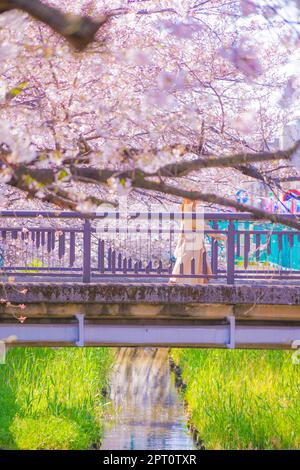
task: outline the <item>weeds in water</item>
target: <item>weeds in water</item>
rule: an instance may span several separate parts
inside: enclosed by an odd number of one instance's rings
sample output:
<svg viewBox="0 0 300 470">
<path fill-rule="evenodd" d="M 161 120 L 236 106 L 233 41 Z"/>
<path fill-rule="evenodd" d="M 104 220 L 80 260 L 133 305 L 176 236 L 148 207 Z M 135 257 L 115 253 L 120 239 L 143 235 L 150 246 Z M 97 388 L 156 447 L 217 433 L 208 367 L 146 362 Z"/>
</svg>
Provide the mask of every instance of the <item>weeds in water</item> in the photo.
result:
<svg viewBox="0 0 300 470">
<path fill-rule="evenodd" d="M 100 393 L 101 389 L 107 385 L 108 372 L 112 363 L 112 354 L 108 348 L 78 349 L 72 348 L 68 349 L 30 348 L 20 349 L 16 348 L 9 351 L 6 358 L 6 364 L 0 366 L 0 447 L 6 448 L 35 449 L 84 449 L 98 442 L 102 433 L 102 418 L 104 406 L 104 399 Z"/>
<path fill-rule="evenodd" d="M 211 449 L 300 449 L 300 410 L 299 406 L 300 392 L 300 366 L 295 365 L 291 359 L 291 351 L 245 351 L 178 349 L 174 349 L 171 353 L 173 359 L 181 368 L 184 382 L 188 385 L 184 393 L 192 421 L 198 430 L 206 448 Z"/>
</svg>

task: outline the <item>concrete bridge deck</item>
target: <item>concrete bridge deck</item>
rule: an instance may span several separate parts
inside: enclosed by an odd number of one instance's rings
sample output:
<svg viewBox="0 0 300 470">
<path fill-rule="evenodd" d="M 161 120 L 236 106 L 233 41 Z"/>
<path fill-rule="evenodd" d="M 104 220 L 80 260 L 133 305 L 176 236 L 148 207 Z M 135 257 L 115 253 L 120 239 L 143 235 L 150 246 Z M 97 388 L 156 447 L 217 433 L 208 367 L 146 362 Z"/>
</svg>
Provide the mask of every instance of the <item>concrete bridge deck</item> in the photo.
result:
<svg viewBox="0 0 300 470">
<path fill-rule="evenodd" d="M 68 283 L 24 282 L 15 284 L 3 283 L 0 287 L 0 338 L 15 345 L 52 346 L 96 346 L 100 345 L 113 346 L 162 346 L 252 348 L 291 348 L 300 338 L 300 285 L 264 284 L 212 284 L 195 286 L 187 285 L 169 285 L 165 283 Z M 22 324 L 17 318 L 21 316 L 27 318 Z"/>
</svg>

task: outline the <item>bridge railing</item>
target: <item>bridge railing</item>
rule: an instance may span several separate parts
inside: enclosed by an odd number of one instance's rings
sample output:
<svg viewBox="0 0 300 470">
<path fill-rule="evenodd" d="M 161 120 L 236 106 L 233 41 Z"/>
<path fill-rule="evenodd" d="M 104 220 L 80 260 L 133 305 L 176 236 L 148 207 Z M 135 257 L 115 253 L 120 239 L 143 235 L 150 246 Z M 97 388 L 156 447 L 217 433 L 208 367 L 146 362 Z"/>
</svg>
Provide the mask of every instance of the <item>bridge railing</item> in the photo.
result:
<svg viewBox="0 0 300 470">
<path fill-rule="evenodd" d="M 107 280 L 132 280 L 189 283 L 197 284 L 206 281 L 233 283 L 237 280 L 267 280 L 286 279 L 300 281 L 300 232 L 287 227 L 254 220 L 250 214 L 219 213 L 141 212 L 101 212 L 94 214 L 80 214 L 75 212 L 29 211 L 1 211 L 0 216 L 0 268 L 3 278 L 8 276 L 29 280 L 42 279 L 46 280 L 55 278 L 64 280 L 81 279 L 86 283 Z"/>
</svg>

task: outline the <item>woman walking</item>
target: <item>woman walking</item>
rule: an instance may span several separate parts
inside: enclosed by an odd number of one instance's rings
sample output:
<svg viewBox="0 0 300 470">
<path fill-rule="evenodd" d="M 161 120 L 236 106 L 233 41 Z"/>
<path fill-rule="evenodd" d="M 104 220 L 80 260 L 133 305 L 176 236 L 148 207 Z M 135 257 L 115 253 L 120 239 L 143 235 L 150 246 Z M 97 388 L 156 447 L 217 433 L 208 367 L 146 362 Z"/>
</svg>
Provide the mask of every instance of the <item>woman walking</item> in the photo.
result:
<svg viewBox="0 0 300 470">
<path fill-rule="evenodd" d="M 205 246 L 205 229 L 211 229 L 204 221 L 204 216 L 201 217 L 197 211 L 201 205 L 195 201 L 185 198 L 181 206 L 181 210 L 183 215 L 180 229 L 180 233 L 174 254 L 176 261 L 172 273 L 173 277 L 170 278 L 170 283 L 196 284 L 204 284 L 208 283 L 209 277 L 201 277 L 205 275 L 211 276 L 212 272 L 210 264 L 207 258 L 207 254 Z M 216 234 L 210 234 L 215 238 L 224 240 L 226 238 L 222 235 Z M 178 277 L 176 276 L 190 275 L 194 277 Z M 189 213 L 189 217 L 184 216 Z"/>
</svg>

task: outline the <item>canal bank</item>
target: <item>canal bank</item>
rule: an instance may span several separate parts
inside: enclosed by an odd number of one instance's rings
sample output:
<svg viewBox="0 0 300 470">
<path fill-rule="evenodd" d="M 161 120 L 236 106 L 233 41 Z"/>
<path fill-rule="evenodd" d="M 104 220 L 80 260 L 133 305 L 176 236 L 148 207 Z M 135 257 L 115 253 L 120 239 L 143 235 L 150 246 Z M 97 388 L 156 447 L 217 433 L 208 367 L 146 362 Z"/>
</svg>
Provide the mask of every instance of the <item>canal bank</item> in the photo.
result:
<svg viewBox="0 0 300 470">
<path fill-rule="evenodd" d="M 40 348 L 12 348 L 6 356 L 6 363 L 0 365 L 0 447 L 7 449 L 28 449 L 35 450 L 44 449 L 67 450 L 99 447 L 103 433 L 103 422 L 106 400 L 102 392 L 107 386 L 107 381 L 112 362 L 112 351 L 108 348 L 76 348 L 62 349 Z"/>
<path fill-rule="evenodd" d="M 173 349 L 170 354 L 178 374 L 180 386 L 183 382 L 182 395 L 187 405 L 187 411 L 191 428 L 195 430 L 199 443 L 202 439 L 205 449 L 300 449 L 300 410 L 298 405 L 300 397 L 300 366 L 293 363 L 291 351 L 263 351 L 180 349 Z"/>
</svg>

